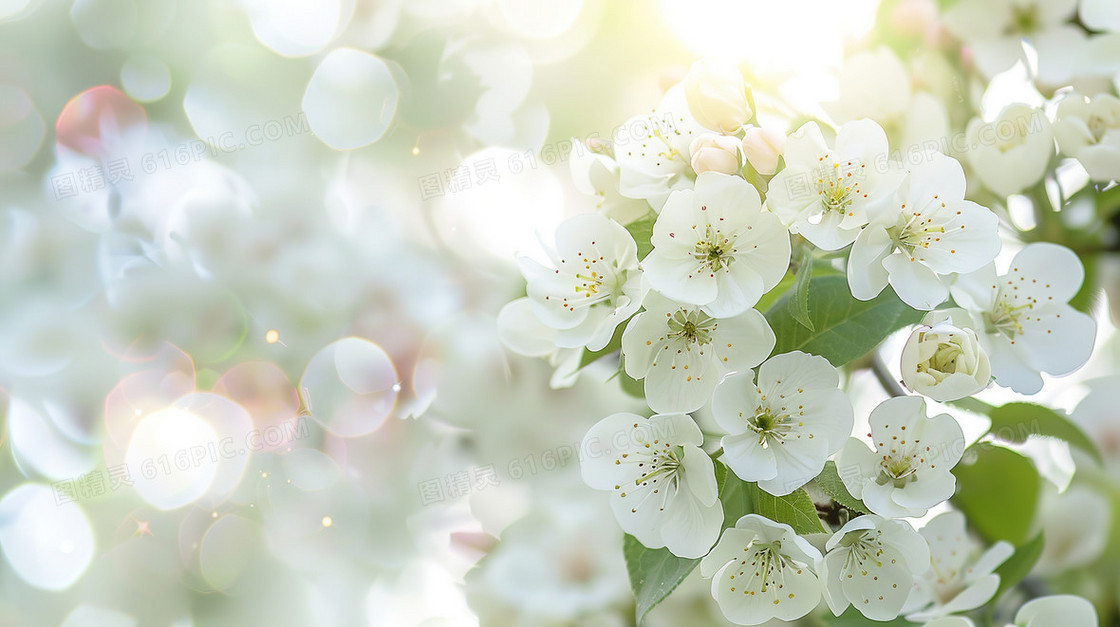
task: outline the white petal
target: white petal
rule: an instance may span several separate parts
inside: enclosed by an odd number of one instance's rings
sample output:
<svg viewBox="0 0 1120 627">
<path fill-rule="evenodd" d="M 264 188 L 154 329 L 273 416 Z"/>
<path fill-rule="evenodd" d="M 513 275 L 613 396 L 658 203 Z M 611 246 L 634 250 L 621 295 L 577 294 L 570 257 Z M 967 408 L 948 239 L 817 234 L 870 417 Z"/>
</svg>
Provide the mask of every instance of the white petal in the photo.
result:
<svg viewBox="0 0 1120 627">
<path fill-rule="evenodd" d="M 555 330 L 545 325 L 533 314 L 530 301 L 527 297 L 517 299 L 505 305 L 499 313 L 497 319 L 498 335 L 503 344 L 516 353 L 527 356 L 540 357 L 550 355 L 556 348 L 554 342 Z"/>
<path fill-rule="evenodd" d="M 769 324 L 760 311 L 749 309 L 737 317 L 720 319 L 712 335 L 712 348 L 721 365 L 728 370 L 745 370 L 756 366 L 769 356 L 775 345 L 776 338 Z"/>
<path fill-rule="evenodd" d="M 949 293 L 948 287 L 934 271 L 919 261 L 901 252 L 889 256 L 882 262 L 889 275 L 889 282 L 901 300 L 915 309 L 930 310 L 948 299 Z"/>
<path fill-rule="evenodd" d="M 743 433 L 747 430 L 747 418 L 753 416 L 761 401 L 752 372 L 748 370 L 728 375 L 719 382 L 714 390 L 711 408 L 713 416 L 720 427 L 731 436 Z"/>
<path fill-rule="evenodd" d="M 975 312 L 990 311 L 994 305 L 998 291 L 996 273 L 994 264 L 988 264 L 974 272 L 958 275 L 954 280 L 950 288 L 951 294 L 956 304 L 967 310 Z"/>
<path fill-rule="evenodd" d="M 872 300 L 887 286 L 889 274 L 883 265 L 893 246 L 890 237 L 885 228 L 876 224 L 871 224 L 861 232 L 854 242 L 847 267 L 848 282 L 854 297 L 860 300 Z"/>
<path fill-rule="evenodd" d="M 783 278 L 789 267 L 791 250 L 788 231 L 775 214 L 763 212 L 752 216 L 751 224 L 737 235 L 734 246 L 735 253 L 733 265 L 746 264 L 762 278 L 764 292 L 774 288 Z"/>
<path fill-rule="evenodd" d="M 993 574 L 982 578 L 973 583 L 942 607 L 943 613 L 954 613 L 967 611 L 982 606 L 990 600 L 998 588 L 1000 577 Z"/>
<path fill-rule="evenodd" d="M 1085 364 L 1092 351 L 1096 334 L 1096 323 L 1090 316 L 1065 305 L 1054 307 L 1042 307 L 1037 310 L 1026 311 L 1020 321 L 1024 332 L 1015 338 L 1016 346 L 1021 345 L 1028 362 L 1033 368 L 1056 375 L 1068 374 Z"/>
<path fill-rule="evenodd" d="M 1034 302 L 1040 305 L 1052 303 L 1066 303 L 1079 291 L 1084 279 L 1084 267 L 1077 255 L 1071 250 L 1063 246 L 1046 242 L 1038 242 L 1026 245 L 1013 259 L 1008 274 L 1002 281 L 1013 290 L 1017 302 Z"/>
<path fill-rule="evenodd" d="M 737 435 L 724 436 L 721 441 L 724 452 L 723 460 L 736 476 L 745 481 L 756 481 L 773 478 L 777 473 L 775 456 L 772 449 L 762 447 L 759 442 L 759 436 L 755 433 L 750 431 Z"/>
<path fill-rule="evenodd" d="M 842 571 L 841 585 L 846 597 L 851 601 L 852 605 L 866 617 L 875 620 L 882 621 L 891 620 L 897 617 L 910 592 L 913 581 L 911 573 L 901 565 L 902 556 L 893 550 L 884 550 L 878 560 L 864 560 L 862 568 L 853 563 L 849 569 Z"/>
<path fill-rule="evenodd" d="M 708 402 L 719 379 L 720 373 L 714 369 L 709 348 L 692 345 L 685 348 L 675 348 L 671 345 L 657 355 L 645 378 L 644 388 L 648 405 L 658 413 L 679 412 L 689 413 L 702 407 Z"/>
<path fill-rule="evenodd" d="M 615 485 L 636 479 L 642 473 L 636 465 L 616 463 L 620 455 L 632 449 L 630 434 L 636 429 L 635 425 L 648 425 L 648 419 L 635 414 L 622 412 L 610 415 L 593 425 L 586 434 L 581 444 L 581 450 L 589 453 L 581 458 L 581 474 L 585 483 L 594 489 L 605 490 L 613 490 Z"/>
<path fill-rule="evenodd" d="M 714 463 L 711 457 L 696 445 L 684 446 L 682 465 L 684 469 L 684 483 L 698 503 L 707 507 L 717 503 L 718 497 L 718 487 L 714 471 Z M 714 537 L 707 548 L 715 541 Z M 722 515 L 719 522 L 722 523 Z"/>
<path fill-rule="evenodd" d="M 1024 627 L 1045 627 L 1049 625 L 1067 625 L 1071 627 L 1095 627 L 1099 624 L 1094 606 L 1084 598 L 1072 595 L 1054 595 L 1034 599 L 1024 604 L 1016 614 L 1015 623 Z"/>
<path fill-rule="evenodd" d="M 820 128 L 815 122 L 806 122 L 787 138 L 783 156 L 789 167 L 797 167 L 809 170 L 817 167 L 818 159 L 829 151 Z"/>
<path fill-rule="evenodd" d="M 761 489 L 776 496 L 784 496 L 801 487 L 821 472 L 829 452 L 827 442 L 822 439 L 806 439 L 792 440 L 771 447 L 776 461 L 777 474 L 771 479 L 760 480 L 758 484 Z"/>
<path fill-rule="evenodd" d="M 1008 339 L 1001 334 L 985 334 L 979 338 L 989 356 L 995 383 L 1003 387 L 1008 387 L 1021 394 L 1034 394 L 1041 390 L 1043 382 L 1038 370 L 1029 365 L 1023 346 L 1019 344 L 1012 345 Z"/>
<path fill-rule="evenodd" d="M 963 199 L 965 194 L 966 181 L 963 169 L 957 160 L 939 153 L 931 153 L 926 160 L 911 169 L 908 194 L 908 201 L 914 208 L 921 208 L 933 204 L 938 204 L 942 201 L 953 202 Z"/>
<path fill-rule="evenodd" d="M 705 305 L 715 299 L 718 293 L 717 282 L 714 276 L 699 270 L 699 264 L 691 258 L 671 258 L 656 248 L 643 259 L 641 266 L 651 287 L 667 297 L 687 304 Z"/>
<path fill-rule="evenodd" d="M 848 440 L 836 455 L 836 465 L 839 476 L 848 491 L 856 498 L 862 498 L 865 485 L 873 484 L 873 480 L 878 474 L 878 456 L 862 441 L 855 438 L 849 438 Z"/>
<path fill-rule="evenodd" d="M 703 233 L 700 229 L 701 224 L 693 209 L 694 190 L 689 189 L 675 191 L 669 196 L 655 222 L 651 239 L 653 246 L 661 250 L 662 254 L 675 258 L 687 256 L 692 252 L 696 243 L 701 240 Z"/>
<path fill-rule="evenodd" d="M 692 201 L 694 208 L 700 209 L 700 215 L 706 218 L 707 222 L 726 231 L 732 230 L 745 225 L 762 210 L 761 200 L 756 188 L 741 177 L 714 172 L 705 172 L 698 175 L 695 183 Z"/>
<path fill-rule="evenodd" d="M 656 313 L 647 311 L 634 316 L 627 325 L 623 333 L 621 348 L 624 358 L 624 365 L 626 373 L 634 379 L 644 378 L 662 345 L 662 339 L 667 329 L 664 320 L 659 318 Z"/>
<path fill-rule="evenodd" d="M 723 268 L 714 272 L 717 288 L 717 296 L 711 301 L 703 305 L 705 312 L 713 317 L 728 318 L 743 313 L 758 302 L 764 292 L 764 284 L 759 274 L 751 267 L 743 263 L 734 263 L 730 266 Z"/>
</svg>

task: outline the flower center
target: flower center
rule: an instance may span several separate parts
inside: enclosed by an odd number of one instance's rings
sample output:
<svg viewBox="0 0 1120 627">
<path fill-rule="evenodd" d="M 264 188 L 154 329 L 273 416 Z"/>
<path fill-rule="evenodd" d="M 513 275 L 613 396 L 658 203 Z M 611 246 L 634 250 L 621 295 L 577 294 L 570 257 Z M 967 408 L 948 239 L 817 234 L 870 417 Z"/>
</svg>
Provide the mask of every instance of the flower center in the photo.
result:
<svg viewBox="0 0 1120 627">
<path fill-rule="evenodd" d="M 939 241 L 945 230 L 944 226 L 932 226 L 933 217 L 922 217 L 922 212 L 910 212 L 902 215 L 896 225 L 887 229 L 888 234 L 897 248 L 903 250 L 912 256 L 916 248 L 928 249 L 931 242 Z M 901 205 L 904 210 L 905 205 Z"/>
<path fill-rule="evenodd" d="M 1012 20 L 1005 34 L 1012 34 L 1031 33 L 1036 29 L 1039 23 L 1038 16 L 1038 7 L 1034 5 L 1026 6 L 1013 6 Z"/>
<path fill-rule="evenodd" d="M 712 334 L 718 326 L 718 321 L 698 310 L 687 311 L 681 308 L 667 321 L 670 331 L 670 336 L 682 340 L 687 343 L 695 343 L 702 346 L 712 342 Z"/>
<path fill-rule="evenodd" d="M 1023 311 L 1032 307 L 1032 303 L 1026 303 L 1019 305 L 1012 305 L 1011 300 L 1001 295 L 992 311 L 983 313 L 985 329 L 989 334 L 1002 333 L 1011 339 L 1023 333 L 1023 327 L 1019 320 Z"/>
<path fill-rule="evenodd" d="M 865 166 L 857 162 L 848 161 L 845 166 L 838 162 L 832 163 L 827 154 L 820 158 L 821 163 L 818 169 L 817 188 L 822 207 L 823 213 L 835 212 L 842 216 L 851 215 L 848 210 L 860 193 L 860 176 L 854 176 L 860 173 Z"/>
<path fill-rule="evenodd" d="M 774 444 L 783 444 L 786 438 L 794 427 L 787 414 L 776 414 L 769 407 L 759 406 L 753 416 L 747 418 L 747 426 L 758 435 L 760 445 L 766 448 Z"/>
<path fill-rule="evenodd" d="M 964 352 L 960 346 L 950 341 L 940 341 L 934 353 L 927 361 L 917 364 L 917 371 L 929 373 L 940 379 L 949 374 L 955 373 L 958 369 L 957 360 Z M 926 338 L 924 333 L 921 339 Z"/>
<path fill-rule="evenodd" d="M 908 483 L 917 479 L 916 473 L 919 467 L 913 463 L 912 458 L 908 456 L 896 457 L 892 455 L 885 456 L 881 462 L 881 471 L 879 476 L 875 481 L 880 485 L 884 485 L 891 482 L 895 488 L 904 488 Z"/>
<path fill-rule="evenodd" d="M 710 273 L 728 267 L 735 259 L 733 255 L 735 251 L 729 238 L 725 237 L 719 229 L 713 230 L 710 226 L 706 228 L 705 238 L 696 243 L 692 254 L 695 260 L 699 262 L 702 268 L 707 268 Z"/>
</svg>

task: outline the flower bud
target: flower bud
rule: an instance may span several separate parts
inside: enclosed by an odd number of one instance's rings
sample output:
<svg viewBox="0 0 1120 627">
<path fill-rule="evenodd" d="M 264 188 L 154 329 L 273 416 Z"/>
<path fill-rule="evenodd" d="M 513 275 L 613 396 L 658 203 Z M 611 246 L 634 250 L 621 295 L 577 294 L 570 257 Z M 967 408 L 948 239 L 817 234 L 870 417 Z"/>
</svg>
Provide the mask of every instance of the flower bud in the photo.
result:
<svg viewBox="0 0 1120 627">
<path fill-rule="evenodd" d="M 782 133 L 772 129 L 751 126 L 747 128 L 742 143 L 742 148 L 747 160 L 759 174 L 771 175 L 776 172 L 779 157 L 783 154 L 786 140 L 786 136 Z"/>
<path fill-rule="evenodd" d="M 703 134 L 693 140 L 690 146 L 691 164 L 696 174 L 711 171 L 732 175 L 739 173 L 743 165 L 740 142 L 737 138 L 731 136 L 711 134 Z"/>
<path fill-rule="evenodd" d="M 693 118 L 706 128 L 724 133 L 735 133 L 752 117 L 753 113 L 747 99 L 747 89 L 740 71 L 733 65 L 701 60 L 694 63 L 684 81 L 684 89 L 688 106 Z"/>
<path fill-rule="evenodd" d="M 903 383 L 908 389 L 940 402 L 958 400 L 972 395 L 986 388 L 991 378 L 991 367 L 988 357 L 979 344 L 975 331 L 967 326 L 968 316 L 962 309 L 931 312 L 925 318 L 922 324 L 914 329 L 902 351 L 901 368 Z"/>
</svg>

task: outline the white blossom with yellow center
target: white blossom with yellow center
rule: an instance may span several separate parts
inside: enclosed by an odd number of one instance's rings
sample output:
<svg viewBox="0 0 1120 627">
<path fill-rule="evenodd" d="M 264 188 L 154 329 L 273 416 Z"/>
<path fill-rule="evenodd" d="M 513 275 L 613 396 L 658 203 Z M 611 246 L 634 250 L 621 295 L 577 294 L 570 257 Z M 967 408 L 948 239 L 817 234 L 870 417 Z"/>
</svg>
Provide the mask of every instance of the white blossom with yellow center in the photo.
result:
<svg viewBox="0 0 1120 627">
<path fill-rule="evenodd" d="M 632 413 L 616 413 L 598 422 L 586 433 L 581 446 L 581 471 L 584 481 L 592 488 L 611 492 L 610 505 L 621 528 L 649 548 L 666 548 L 678 557 L 697 558 L 706 554 L 718 537 L 723 517 L 712 460 L 700 447 L 704 437 L 695 422 L 685 414 L 657 414 L 647 419 Z"/>
<path fill-rule="evenodd" d="M 778 523 L 756 514 L 748 514 L 737 521 L 734 527 L 727 529 L 714 548 L 700 563 L 701 576 L 712 579 L 712 594 L 726 618 L 737 625 L 758 625 L 773 619 L 791 621 L 803 617 L 817 606 L 821 597 L 821 585 L 812 567 L 822 558 L 819 551 L 795 533 L 789 525 Z"/>
<path fill-rule="evenodd" d="M 925 400 L 919 397 L 896 397 L 884 401 L 871 412 L 869 422 L 875 450 L 869 449 L 862 439 L 850 438 L 835 458 L 838 473 L 845 486 L 854 497 L 861 499 L 872 512 L 889 517 L 919 517 L 925 515 L 928 509 L 945 501 L 953 494 L 956 482 L 950 471 L 959 462 L 965 447 L 964 435 L 957 421 L 946 413 L 927 418 Z"/>
<path fill-rule="evenodd" d="M 735 317 L 714 319 L 698 307 L 677 303 L 651 291 L 644 301 L 645 311 L 634 317 L 627 326 L 622 336 L 622 349 L 626 374 L 635 379 L 644 379 L 645 400 L 653 410 L 659 412 L 690 412 L 702 408 L 712 397 L 712 392 L 722 376 L 730 371 L 748 370 L 762 362 L 774 347 L 776 338 L 764 316 L 755 309 L 749 309 Z"/>
<path fill-rule="evenodd" d="M 930 310 L 947 299 L 949 294 L 945 275 L 975 271 L 993 260 L 1001 248 L 996 214 L 978 204 L 965 200 L 965 175 L 957 160 L 938 154 L 929 154 L 928 160 L 915 167 L 901 189 L 895 205 L 876 214 L 855 240 L 847 266 L 848 280 L 853 296 L 861 300 L 874 299 L 889 283 L 902 300 L 915 309 Z"/>
<path fill-rule="evenodd" d="M 760 488 L 774 495 L 785 495 L 802 486 L 820 473 L 828 457 L 838 451 L 851 433 L 854 419 L 850 400 L 838 387 L 839 373 L 824 357 L 796 351 L 773 357 L 760 366 L 756 383 L 753 372 L 746 370 L 727 376 L 716 388 L 712 400 L 712 411 L 717 423 L 729 434 L 722 438 L 723 460 L 740 479 L 757 483 Z"/>
<path fill-rule="evenodd" d="M 898 616 L 911 591 L 915 576 L 925 573 L 930 567 L 930 552 L 927 543 L 909 524 L 869 514 L 851 520 L 829 539 L 826 545 L 827 554 L 821 564 L 819 575 L 824 585 L 824 597 L 831 610 L 839 617 L 850 604 L 868 619 L 883 621 L 892 620 Z"/>
<path fill-rule="evenodd" d="M 1014 257 L 1006 274 L 997 277 L 994 264 L 990 264 L 973 273 L 957 277 L 952 288 L 953 299 L 971 314 L 983 349 L 989 356 L 996 384 L 1023 394 L 1037 393 L 1042 387 L 1041 371 L 1056 375 L 1067 374 L 1083 365 L 1091 355 L 1096 333 L 1096 324 L 1092 318 L 1067 304 L 1078 291 L 1084 278 L 1084 268 L 1078 256 L 1068 248 L 1057 244 L 1040 242 L 1027 245 Z"/>
<path fill-rule="evenodd" d="M 527 290 L 532 312 L 541 324 L 556 330 L 554 341 L 559 348 L 577 348 L 586 346 L 590 350 L 602 350 L 610 340 L 617 326 L 628 319 L 640 306 L 642 295 L 641 274 L 638 270 L 637 247 L 633 238 L 624 227 L 600 214 L 582 214 L 569 219 L 558 227 L 555 238 L 556 250 L 551 252 L 551 268 L 525 256 L 518 259 L 520 268 L 527 281 Z"/>
</svg>

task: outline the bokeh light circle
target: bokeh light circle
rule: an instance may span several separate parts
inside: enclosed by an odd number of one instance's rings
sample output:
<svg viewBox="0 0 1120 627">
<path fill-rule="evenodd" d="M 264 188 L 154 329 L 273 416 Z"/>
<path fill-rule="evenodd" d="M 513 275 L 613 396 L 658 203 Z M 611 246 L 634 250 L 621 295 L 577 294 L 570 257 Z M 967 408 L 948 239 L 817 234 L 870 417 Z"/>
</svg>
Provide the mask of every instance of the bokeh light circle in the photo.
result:
<svg viewBox="0 0 1120 627">
<path fill-rule="evenodd" d="M 329 432 L 342 437 L 353 437 L 367 434 L 377 429 L 392 412 L 400 387 L 394 365 L 383 349 L 366 339 L 355 337 L 348 337 L 332 343 L 314 355 L 304 371 L 300 384 L 312 416 Z"/>
<path fill-rule="evenodd" d="M 63 590 L 75 583 L 87 569 L 94 553 L 94 538 L 89 521 L 82 509 L 73 502 L 57 503 L 54 490 L 42 484 L 25 483 L 8 492 L 0 501 L 0 520 L 5 521 L 0 527 L 0 545 L 8 562 L 17 575 L 32 586 L 47 590 Z"/>
<path fill-rule="evenodd" d="M 381 59 L 371 54 L 354 49 L 345 48 L 332 51 L 317 67 L 308 84 L 301 104 L 313 133 L 330 147 L 339 150 L 355 149 L 377 141 L 383 136 L 394 116 L 398 101 L 398 88 L 388 67 Z"/>
<path fill-rule="evenodd" d="M 160 100 L 169 93 L 171 85 L 171 78 L 170 71 L 166 64 L 157 57 L 147 54 L 137 54 L 128 58 L 122 66 L 120 76 L 122 85 L 127 93 L 134 99 L 141 102 L 150 102 Z"/>
</svg>

